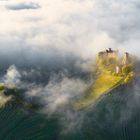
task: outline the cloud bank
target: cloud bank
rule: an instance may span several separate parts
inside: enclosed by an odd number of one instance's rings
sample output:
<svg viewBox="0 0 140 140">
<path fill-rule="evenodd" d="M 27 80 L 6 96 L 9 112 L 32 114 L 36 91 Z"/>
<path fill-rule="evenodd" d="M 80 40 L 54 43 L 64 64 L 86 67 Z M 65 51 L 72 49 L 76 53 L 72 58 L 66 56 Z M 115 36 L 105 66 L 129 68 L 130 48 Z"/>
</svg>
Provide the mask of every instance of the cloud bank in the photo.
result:
<svg viewBox="0 0 140 140">
<path fill-rule="evenodd" d="M 2 50 L 1 55 L 7 55 L 7 53 L 13 53 L 17 54 L 22 52 L 25 54 L 38 52 L 39 56 L 45 55 L 49 53 L 52 54 L 56 52 L 61 55 L 68 54 L 72 53 L 85 59 L 93 58 L 96 53 L 100 50 L 109 47 L 118 48 L 122 50 L 129 50 L 133 53 L 137 54 L 139 50 L 139 26 L 140 16 L 138 15 L 140 2 L 137 0 L 118 1 L 112 0 L 113 1 L 93 0 L 67 0 L 69 1 L 61 0 L 53 0 L 49 1 L 41 0 L 29 1 L 25 0 L 15 1 L 10 0 L 8 1 L 1 1 L 1 4 L 0 8 L 1 12 L 0 16 L 1 20 L 0 27 L 0 49 Z M 19 10 L 24 9 L 37 8 L 34 10 Z M 9 6 L 9 8 L 4 8 Z"/>
<path fill-rule="evenodd" d="M 86 82 L 78 78 L 68 78 L 66 75 L 61 77 L 60 75 L 54 75 L 49 81 L 47 85 L 43 86 L 39 85 L 35 85 L 31 86 L 26 94 L 27 97 L 30 98 L 36 97 L 41 98 L 41 102 L 45 105 L 44 106 L 41 112 L 47 114 L 45 113 L 49 114 L 58 112 L 62 113 L 63 111 L 61 110 L 65 110 L 65 112 L 73 101 L 75 97 L 76 99 L 77 97 L 77 96 L 82 94 L 86 89 L 88 87 L 88 83 L 84 83 Z"/>
</svg>

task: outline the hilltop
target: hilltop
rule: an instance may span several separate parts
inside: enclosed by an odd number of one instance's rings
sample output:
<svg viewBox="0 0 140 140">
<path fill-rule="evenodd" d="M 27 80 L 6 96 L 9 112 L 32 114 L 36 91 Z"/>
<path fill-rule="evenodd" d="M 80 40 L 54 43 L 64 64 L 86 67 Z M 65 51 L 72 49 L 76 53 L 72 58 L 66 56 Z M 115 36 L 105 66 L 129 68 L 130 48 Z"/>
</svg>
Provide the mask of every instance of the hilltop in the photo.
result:
<svg viewBox="0 0 140 140">
<path fill-rule="evenodd" d="M 95 81 L 90 88 L 86 91 L 85 96 L 76 102 L 75 107 L 77 110 L 87 107 L 92 104 L 99 100 L 101 96 L 106 94 L 108 93 L 119 86 L 123 85 L 127 85 L 130 83 L 131 83 L 135 76 L 135 72 L 134 71 L 135 67 L 134 58 L 127 52 L 125 52 L 123 56 L 120 55 L 118 51 L 119 50 L 113 50 L 110 48 L 105 51 L 103 51 L 99 52 L 96 61 L 96 77 L 97 77 Z"/>
</svg>

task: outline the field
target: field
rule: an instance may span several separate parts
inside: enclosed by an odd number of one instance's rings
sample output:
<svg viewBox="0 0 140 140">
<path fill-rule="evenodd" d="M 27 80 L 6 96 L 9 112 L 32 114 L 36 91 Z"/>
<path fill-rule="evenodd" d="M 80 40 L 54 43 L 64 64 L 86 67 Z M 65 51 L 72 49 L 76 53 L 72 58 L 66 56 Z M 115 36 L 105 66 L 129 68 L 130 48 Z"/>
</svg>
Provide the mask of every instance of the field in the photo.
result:
<svg viewBox="0 0 140 140">
<path fill-rule="evenodd" d="M 77 110 L 78 108 L 78 110 L 86 107 L 90 105 L 91 104 L 92 104 L 96 101 L 103 95 L 114 89 L 116 87 L 120 85 L 122 81 L 123 77 L 119 76 L 115 76 L 108 74 L 104 74 L 100 75 L 96 80 L 94 85 L 93 83 L 93 85 L 88 91 L 88 93 L 86 93 L 85 97 L 76 102 L 76 104 L 74 105 Z"/>
</svg>

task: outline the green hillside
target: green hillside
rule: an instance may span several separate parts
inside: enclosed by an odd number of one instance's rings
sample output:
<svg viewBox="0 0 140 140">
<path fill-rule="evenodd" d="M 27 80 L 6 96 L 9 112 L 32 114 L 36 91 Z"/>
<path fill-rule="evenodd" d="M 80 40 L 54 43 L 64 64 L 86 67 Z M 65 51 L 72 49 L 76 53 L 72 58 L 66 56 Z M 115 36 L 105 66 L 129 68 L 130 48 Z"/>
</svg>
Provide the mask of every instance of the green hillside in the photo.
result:
<svg viewBox="0 0 140 140">
<path fill-rule="evenodd" d="M 100 57 L 98 57 L 96 62 L 97 66 L 97 77 L 94 83 L 93 84 L 85 94 L 85 96 L 80 99 L 74 104 L 74 108 L 77 110 L 79 110 L 87 107 L 90 105 L 95 103 L 101 96 L 106 94 L 108 93 L 117 87 L 121 85 L 130 83 L 134 78 L 135 75 L 134 70 L 134 65 L 132 62 L 132 58 L 131 60 L 130 56 L 125 64 L 122 64 L 122 58 L 118 56 L 117 52 L 115 55 L 108 57 L 108 55 L 106 55 L 106 52 L 102 52 L 100 55 Z M 110 54 L 111 53 L 113 53 L 116 51 L 111 50 Z M 118 67 L 119 67 L 119 71 L 115 68 Z M 103 58 L 102 56 L 103 54 Z M 128 56 L 128 53 L 127 54 Z"/>
<path fill-rule="evenodd" d="M 88 94 L 85 96 L 86 97 L 82 99 L 77 102 L 76 102 L 75 106 L 77 110 L 78 108 L 78 110 L 84 108 L 88 106 L 100 98 L 100 96 L 101 96 L 107 93 L 111 90 L 118 86 L 122 83 L 123 79 L 123 77 L 119 76 L 115 76 L 108 74 L 101 74 L 97 79 L 89 91 L 90 94 L 86 93 Z"/>
</svg>

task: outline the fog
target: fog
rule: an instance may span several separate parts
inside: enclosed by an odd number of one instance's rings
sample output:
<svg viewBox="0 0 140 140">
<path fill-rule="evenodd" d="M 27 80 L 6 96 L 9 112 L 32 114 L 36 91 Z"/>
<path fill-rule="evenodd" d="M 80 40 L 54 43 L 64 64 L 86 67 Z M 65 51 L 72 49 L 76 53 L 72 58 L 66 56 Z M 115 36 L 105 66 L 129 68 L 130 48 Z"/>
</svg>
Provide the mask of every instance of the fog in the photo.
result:
<svg viewBox="0 0 140 140">
<path fill-rule="evenodd" d="M 0 1 L 1 5 L 0 7 L 2 11 L 0 15 L 1 20 L 0 27 L 0 40 L 1 56 L 14 58 L 19 61 L 20 57 L 24 62 L 34 59 L 38 59 L 41 57 L 46 57 L 47 60 L 51 57 L 55 59 L 56 55 L 62 56 L 66 56 L 70 54 L 75 55 L 84 59 L 90 59 L 94 58 L 96 53 L 102 49 L 109 47 L 126 51 L 130 51 L 133 53 L 138 54 L 139 48 L 139 14 L 139 0 L 120 1 L 106 1 L 100 0 L 99 1 L 93 0 L 75 1 L 71 0 L 67 1 L 62 0 L 58 2 L 57 0 L 47 1 L 42 0 L 33 2 L 24 0 L 17 1 L 8 0 L 10 1 Z M 33 7 L 37 7 L 37 4 L 39 8 L 31 8 Z"/>
<path fill-rule="evenodd" d="M 98 51 L 100 51 L 110 47 L 117 50 L 124 52 L 126 51 L 139 58 L 140 45 L 139 36 L 140 38 L 139 25 L 140 20 L 139 11 L 140 1 L 136 0 L 114 0 L 110 1 L 98 0 L 39 0 L 32 1 L 24 0 L 0 0 L 0 20 L 1 18 L 0 27 L 0 80 L 8 86 L 17 87 L 22 89 L 26 89 L 24 93 L 25 99 L 29 101 L 37 98 L 42 107 L 37 113 L 45 114 L 47 116 L 52 116 L 56 113 L 62 115 L 60 119 L 62 123 L 66 123 L 64 117 L 68 121 L 69 127 L 66 131 L 71 130 L 75 127 L 81 128 L 86 125 L 84 123 L 86 119 L 88 124 L 92 123 L 94 124 L 91 128 L 95 127 L 104 129 L 107 125 L 111 126 L 109 120 L 114 119 L 115 107 L 111 107 L 110 103 L 103 104 L 104 108 L 107 113 L 103 114 L 104 122 L 101 127 L 102 122 L 97 124 L 99 117 L 100 104 L 87 109 L 81 112 L 77 112 L 74 110 L 72 105 L 75 99 L 84 94 L 86 89 L 89 87 L 94 80 L 93 72 L 95 68 L 95 61 Z M 133 118 L 133 111 L 136 110 L 139 105 L 139 79 L 130 89 L 128 86 L 125 91 L 118 90 L 113 92 L 117 94 L 112 97 L 117 102 L 116 103 L 125 101 L 125 105 L 119 110 L 119 116 L 114 124 L 115 127 Z M 123 92 L 127 93 L 126 98 L 119 95 Z"/>
</svg>

